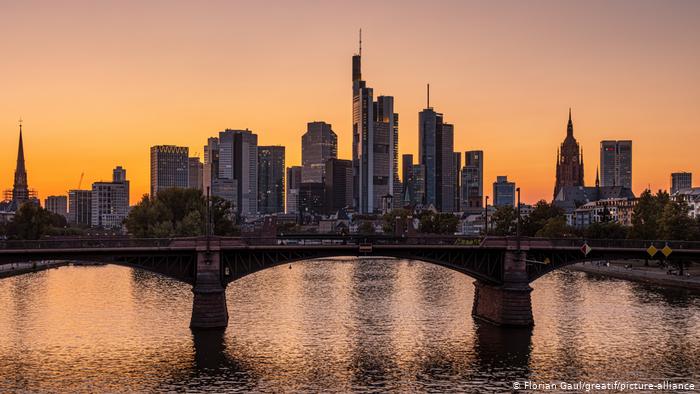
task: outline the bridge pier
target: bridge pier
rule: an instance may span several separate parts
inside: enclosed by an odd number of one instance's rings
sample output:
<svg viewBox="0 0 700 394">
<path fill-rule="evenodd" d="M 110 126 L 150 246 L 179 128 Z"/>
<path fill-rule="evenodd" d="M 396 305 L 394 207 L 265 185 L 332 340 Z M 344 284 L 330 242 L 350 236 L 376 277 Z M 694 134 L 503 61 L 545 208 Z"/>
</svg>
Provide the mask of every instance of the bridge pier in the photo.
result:
<svg viewBox="0 0 700 394">
<path fill-rule="evenodd" d="M 532 289 L 529 285 L 525 260 L 525 252 L 507 251 L 504 257 L 504 285 L 497 286 L 478 281 L 474 281 L 475 289 L 472 316 L 499 326 L 510 327 L 530 327 L 534 325 L 531 302 L 531 293 Z"/>
<path fill-rule="evenodd" d="M 227 327 L 228 323 L 228 313 L 226 299 L 225 288 L 222 283 L 220 253 L 219 249 L 213 250 L 201 250 L 198 246 L 197 251 L 197 268 L 195 283 L 193 289 L 194 296 L 190 328 L 195 330 L 208 329 L 221 329 Z"/>
</svg>

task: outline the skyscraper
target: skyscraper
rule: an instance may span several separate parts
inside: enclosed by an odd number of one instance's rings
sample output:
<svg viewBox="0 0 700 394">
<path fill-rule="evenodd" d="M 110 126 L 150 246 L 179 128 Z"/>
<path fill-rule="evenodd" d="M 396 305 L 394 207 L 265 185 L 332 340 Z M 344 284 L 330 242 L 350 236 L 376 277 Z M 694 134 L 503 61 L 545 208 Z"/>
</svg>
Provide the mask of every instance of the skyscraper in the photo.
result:
<svg viewBox="0 0 700 394">
<path fill-rule="evenodd" d="M 126 178 L 126 172 L 120 165 L 113 170 L 113 175 L 112 182 L 96 182 L 92 184 L 91 199 L 90 222 L 92 227 L 101 228 L 120 228 L 129 211 L 129 182 Z"/>
<path fill-rule="evenodd" d="M 44 205 L 45 209 L 52 213 L 64 216 L 67 220 L 68 216 L 68 203 L 67 196 L 62 195 L 60 196 L 48 196 L 44 201 Z"/>
<path fill-rule="evenodd" d="M 379 96 L 375 102 L 373 98 L 373 89 L 366 86 L 366 82 L 361 78 L 361 39 L 360 41 L 360 52 L 352 57 L 353 99 L 353 180 L 354 203 L 356 210 L 362 213 L 376 213 L 382 208 L 382 201 L 384 197 L 398 192 L 398 114 L 394 112 L 393 96 Z M 396 198 L 396 203 L 400 203 L 400 199 Z"/>
<path fill-rule="evenodd" d="M 186 147 L 181 147 L 170 145 L 159 145 L 157 146 L 152 146 L 150 155 L 151 161 L 151 187 L 150 192 L 152 197 L 156 196 L 159 190 L 176 187 L 181 188 L 188 188 L 188 155 L 189 149 Z"/>
<path fill-rule="evenodd" d="M 442 212 L 454 212 L 454 187 L 455 183 L 453 165 L 453 137 L 454 129 L 452 124 L 443 123 L 443 115 L 434 111 L 429 104 L 429 94 L 427 107 L 419 113 L 419 150 L 420 164 L 425 167 L 425 204 L 432 204 L 438 210 Z"/>
<path fill-rule="evenodd" d="M 332 129 L 331 125 L 324 122 L 309 122 L 307 125 L 307 131 L 302 136 L 302 182 L 307 183 L 311 182 L 316 183 L 323 183 L 325 172 L 325 163 L 330 159 L 337 158 L 337 135 Z"/>
<path fill-rule="evenodd" d="M 483 151 L 465 151 L 465 164 L 462 170 L 461 201 L 461 210 L 466 211 L 472 209 L 478 209 L 482 208 L 484 194 L 483 183 L 483 176 L 484 160 Z"/>
<path fill-rule="evenodd" d="M 203 174 L 204 168 L 202 163 L 198 157 L 188 157 L 188 188 L 203 190 Z"/>
<path fill-rule="evenodd" d="M 676 172 L 671 174 L 671 195 L 681 190 L 688 189 L 692 188 L 692 173 L 688 172 Z"/>
<path fill-rule="evenodd" d="M 75 189 L 73 190 L 69 190 L 68 195 L 69 210 L 68 221 L 73 224 L 84 226 L 89 226 L 93 223 L 91 219 L 92 213 L 92 190 L 81 190 Z"/>
<path fill-rule="evenodd" d="M 498 207 L 503 206 L 515 206 L 515 183 L 507 181 L 507 176 L 497 176 L 497 180 L 493 184 L 493 192 L 494 206 Z"/>
<path fill-rule="evenodd" d="M 424 165 L 420 164 L 415 164 L 412 168 L 413 184 L 412 190 L 411 205 L 424 205 L 426 198 L 426 169 Z"/>
<path fill-rule="evenodd" d="M 214 184 L 218 177 L 219 161 L 219 142 L 218 137 L 209 137 L 207 143 L 204 147 L 203 183 L 203 190 L 205 194 L 208 187 L 210 194 L 213 194 Z"/>
<path fill-rule="evenodd" d="M 618 141 L 610 140 L 606 140 L 600 142 L 600 156 L 601 178 L 600 180 L 601 186 L 620 186 L 628 188 L 632 187 L 632 140 L 622 140 Z"/>
<path fill-rule="evenodd" d="M 286 185 L 286 213 L 291 214 L 295 214 L 299 213 L 299 197 L 302 180 L 302 166 L 293 166 L 287 168 Z"/>
<path fill-rule="evenodd" d="M 412 204 L 413 186 L 414 179 L 413 174 L 413 154 L 403 154 L 402 157 L 402 172 L 403 178 L 402 183 L 403 189 L 401 197 L 403 204 Z"/>
<path fill-rule="evenodd" d="M 461 165 L 461 152 L 453 152 L 453 179 L 454 183 L 453 190 L 454 199 L 453 206 L 453 210 L 456 211 L 460 210 L 460 191 Z"/>
<path fill-rule="evenodd" d="M 214 191 L 221 197 L 231 201 L 233 209 L 237 216 L 244 217 L 255 215 L 258 211 L 258 173 L 257 169 L 258 159 L 257 135 L 248 130 L 235 130 L 227 129 L 219 133 L 219 164 L 217 180 L 219 187 L 214 187 Z"/>
<path fill-rule="evenodd" d="M 284 212 L 284 196 L 285 156 L 285 146 L 258 146 L 258 211 L 262 214 L 280 213 Z"/>
<path fill-rule="evenodd" d="M 557 155 L 556 174 L 556 178 L 554 190 L 554 198 L 556 198 L 561 188 L 568 186 L 585 186 L 584 179 L 583 153 L 573 134 L 573 125 L 571 115 L 571 109 L 569 109 L 569 117 L 567 127 L 567 134 L 565 139 L 561 145 Z"/>
<path fill-rule="evenodd" d="M 351 207 L 353 202 L 353 181 L 352 160 L 329 159 L 326 163 L 324 186 L 325 194 L 325 213 L 332 214 L 343 208 Z"/>
</svg>

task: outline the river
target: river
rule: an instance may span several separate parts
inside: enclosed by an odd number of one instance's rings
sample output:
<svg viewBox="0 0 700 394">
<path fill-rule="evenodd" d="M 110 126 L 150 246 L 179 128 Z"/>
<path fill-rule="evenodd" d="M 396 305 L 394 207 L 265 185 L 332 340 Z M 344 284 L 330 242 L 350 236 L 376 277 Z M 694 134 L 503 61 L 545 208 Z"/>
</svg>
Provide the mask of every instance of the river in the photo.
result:
<svg viewBox="0 0 700 394">
<path fill-rule="evenodd" d="M 189 327 L 192 297 L 191 286 L 150 273 L 118 266 L 64 267 L 0 280 L 0 392 L 211 392 L 241 391 L 284 392 L 304 391 L 499 392 L 510 390 L 514 382 L 608 382 L 612 381 L 700 383 L 700 297 L 681 291 L 660 289 L 615 279 L 595 278 L 579 272 L 557 271 L 534 282 L 532 295 L 535 326 L 532 330 L 499 329 L 472 319 L 473 279 L 459 273 L 421 262 L 384 259 L 332 259 L 297 263 L 265 270 L 232 283 L 227 290 L 230 323 L 226 331 L 193 334 Z"/>
</svg>

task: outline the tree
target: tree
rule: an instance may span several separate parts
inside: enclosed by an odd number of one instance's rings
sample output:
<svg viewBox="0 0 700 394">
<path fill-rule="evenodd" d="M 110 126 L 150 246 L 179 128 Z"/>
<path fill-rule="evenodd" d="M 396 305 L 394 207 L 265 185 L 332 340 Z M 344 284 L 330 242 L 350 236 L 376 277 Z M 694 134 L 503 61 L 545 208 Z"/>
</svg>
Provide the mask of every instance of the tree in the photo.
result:
<svg viewBox="0 0 700 394">
<path fill-rule="evenodd" d="M 496 235 L 511 235 L 515 233 L 517 217 L 517 212 L 514 207 L 508 205 L 498 207 L 496 211 L 492 216 L 490 225 L 493 229 L 493 233 Z"/>
<path fill-rule="evenodd" d="M 535 204 L 531 213 L 527 217 L 522 220 L 521 227 L 521 234 L 527 236 L 535 236 L 539 231 L 543 229 L 550 219 L 559 217 L 564 218 L 564 222 L 566 222 L 563 211 L 562 209 L 552 204 L 547 203 L 545 200 L 540 200 Z M 558 224 L 562 219 L 558 220 Z M 552 222 L 553 225 L 556 222 Z"/>
<path fill-rule="evenodd" d="M 648 189 L 641 194 L 633 211 L 632 222 L 632 227 L 629 233 L 629 238 L 638 239 L 654 239 L 659 238 L 659 223 L 661 215 L 666 205 L 669 201 L 669 195 L 664 191 L 658 191 L 656 195 L 652 195 L 651 191 Z"/>
<path fill-rule="evenodd" d="M 205 234 L 207 219 L 206 199 L 200 190 L 192 189 L 171 188 L 159 192 L 155 198 L 145 195 L 139 203 L 132 208 L 124 223 L 131 235 L 138 237 L 163 237 L 186 236 L 197 236 Z M 212 197 L 211 202 L 211 211 L 213 234 L 218 235 L 232 235 L 236 232 L 231 217 L 231 203 L 218 197 Z"/>
<path fill-rule="evenodd" d="M 365 235 L 369 235 L 374 234 L 375 231 L 374 226 L 372 222 L 368 220 L 363 220 L 358 227 L 358 233 Z"/>
<path fill-rule="evenodd" d="M 659 238 L 670 240 L 693 240 L 698 238 L 698 232 L 697 221 L 692 219 L 688 214 L 689 209 L 687 203 L 682 201 L 669 201 L 665 206 L 661 214 L 659 221 Z"/>
<path fill-rule="evenodd" d="M 398 208 L 390 211 L 382 216 L 383 222 L 383 229 L 385 233 L 393 233 L 395 227 L 397 217 L 403 222 L 405 222 L 411 213 L 408 209 Z"/>
<path fill-rule="evenodd" d="M 455 234 L 459 220 L 457 217 L 450 213 L 434 213 L 430 211 L 424 211 L 419 216 L 419 232 L 423 233 L 442 234 Z"/>
<path fill-rule="evenodd" d="M 600 223 L 594 223 L 590 225 L 585 229 L 583 234 L 585 238 L 592 239 L 623 239 L 628 237 L 628 229 L 624 226 L 618 223 L 612 222 L 602 222 Z"/>
<path fill-rule="evenodd" d="M 549 218 L 545 223 L 544 226 L 535 233 L 535 237 L 554 238 L 559 238 L 566 237 L 571 235 L 571 229 L 567 224 L 565 216 L 560 215 Z"/>
<path fill-rule="evenodd" d="M 21 239 L 36 240 L 48 235 L 60 234 L 67 226 L 67 222 L 64 216 L 53 213 L 45 209 L 34 203 L 29 202 L 21 205 L 14 217 L 6 226 L 6 230 L 8 238 L 13 239 Z"/>
</svg>

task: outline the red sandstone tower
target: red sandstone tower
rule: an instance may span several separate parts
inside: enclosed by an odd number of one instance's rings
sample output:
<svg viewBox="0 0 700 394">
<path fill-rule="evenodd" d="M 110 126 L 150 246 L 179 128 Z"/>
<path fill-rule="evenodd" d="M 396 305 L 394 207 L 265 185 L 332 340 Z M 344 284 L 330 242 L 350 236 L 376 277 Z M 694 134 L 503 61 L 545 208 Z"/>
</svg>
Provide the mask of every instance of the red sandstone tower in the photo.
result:
<svg viewBox="0 0 700 394">
<path fill-rule="evenodd" d="M 562 187 L 571 186 L 584 186 L 584 177 L 583 154 L 582 150 L 573 135 L 573 125 L 571 115 L 571 109 L 569 109 L 569 116 L 567 128 L 567 134 L 565 139 L 561 145 L 557 154 L 556 175 L 556 180 L 554 189 L 553 198 L 557 196 Z"/>
</svg>

